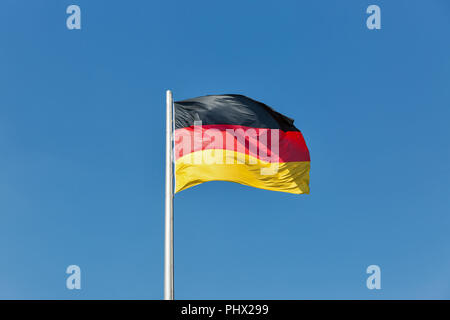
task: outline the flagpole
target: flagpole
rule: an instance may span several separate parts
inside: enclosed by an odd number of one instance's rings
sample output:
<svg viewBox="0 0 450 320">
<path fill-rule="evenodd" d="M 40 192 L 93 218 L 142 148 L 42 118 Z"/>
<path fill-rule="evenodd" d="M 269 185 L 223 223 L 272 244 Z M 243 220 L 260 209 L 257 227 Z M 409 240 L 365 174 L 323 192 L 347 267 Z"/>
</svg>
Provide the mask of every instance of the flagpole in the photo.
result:
<svg viewBox="0 0 450 320">
<path fill-rule="evenodd" d="M 172 146 L 173 136 L 172 117 L 173 99 L 171 90 L 167 90 L 166 93 L 166 168 L 165 175 L 166 179 L 165 184 L 165 239 L 164 262 L 164 300 L 174 300 L 174 264 L 173 253 L 174 249 L 173 236 L 173 166 L 172 162 L 173 156 Z"/>
</svg>

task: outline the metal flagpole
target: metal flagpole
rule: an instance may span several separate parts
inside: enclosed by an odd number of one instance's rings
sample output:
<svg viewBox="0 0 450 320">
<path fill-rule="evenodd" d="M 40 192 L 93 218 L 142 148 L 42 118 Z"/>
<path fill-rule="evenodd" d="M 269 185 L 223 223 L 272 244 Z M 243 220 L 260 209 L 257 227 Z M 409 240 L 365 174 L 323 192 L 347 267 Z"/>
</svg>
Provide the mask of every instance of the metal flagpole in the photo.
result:
<svg viewBox="0 0 450 320">
<path fill-rule="evenodd" d="M 164 300 L 174 300 L 174 264 L 173 253 L 174 249 L 173 238 L 173 166 L 172 162 L 173 156 L 173 148 L 172 144 L 173 138 L 172 115 L 173 101 L 172 92 L 167 89 L 166 96 L 166 170 L 165 174 L 166 178 L 165 185 L 165 239 L 164 262 Z"/>
</svg>

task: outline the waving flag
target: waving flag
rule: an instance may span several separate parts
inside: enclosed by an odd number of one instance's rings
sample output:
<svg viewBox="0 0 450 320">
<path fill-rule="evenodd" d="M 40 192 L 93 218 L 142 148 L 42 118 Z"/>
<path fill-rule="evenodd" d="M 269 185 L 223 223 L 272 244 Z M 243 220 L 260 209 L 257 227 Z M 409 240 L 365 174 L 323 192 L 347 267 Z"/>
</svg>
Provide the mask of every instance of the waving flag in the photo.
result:
<svg viewBox="0 0 450 320">
<path fill-rule="evenodd" d="M 180 101 L 174 103 L 174 118 L 175 122 L 174 135 L 175 183 L 175 193 L 204 182 L 218 180 L 234 182 L 254 187 L 297 194 L 309 193 L 309 181 L 310 159 L 309 152 L 301 132 L 293 124 L 293 120 L 275 111 L 266 105 L 242 95 L 211 95 Z"/>
</svg>

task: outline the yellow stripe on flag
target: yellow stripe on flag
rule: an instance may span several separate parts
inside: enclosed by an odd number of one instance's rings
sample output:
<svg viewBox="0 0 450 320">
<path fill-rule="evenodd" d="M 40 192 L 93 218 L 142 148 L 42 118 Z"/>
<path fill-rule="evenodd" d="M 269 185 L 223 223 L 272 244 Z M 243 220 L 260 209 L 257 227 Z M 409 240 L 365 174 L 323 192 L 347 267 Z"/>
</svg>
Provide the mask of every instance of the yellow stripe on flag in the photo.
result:
<svg viewBox="0 0 450 320">
<path fill-rule="evenodd" d="M 191 187 L 205 182 L 218 180 L 238 183 L 249 186 L 268 190 L 285 192 L 296 194 L 309 193 L 309 181 L 310 161 L 292 162 L 270 163 L 245 154 L 227 150 L 209 149 L 191 153 L 180 158 L 175 163 L 175 193 Z"/>
</svg>

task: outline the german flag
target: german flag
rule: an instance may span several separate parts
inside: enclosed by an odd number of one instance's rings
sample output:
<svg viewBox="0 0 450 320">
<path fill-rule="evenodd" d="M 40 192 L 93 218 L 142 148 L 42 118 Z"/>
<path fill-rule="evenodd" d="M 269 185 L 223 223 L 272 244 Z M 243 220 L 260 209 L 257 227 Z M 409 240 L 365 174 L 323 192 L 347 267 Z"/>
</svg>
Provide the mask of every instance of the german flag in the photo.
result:
<svg viewBox="0 0 450 320">
<path fill-rule="evenodd" d="M 175 193 L 204 182 L 217 180 L 234 182 L 249 186 L 270 190 L 298 194 L 309 193 L 309 183 L 310 155 L 302 134 L 293 124 L 294 120 L 282 115 L 263 103 L 254 100 L 242 95 L 230 94 L 226 95 L 211 95 L 180 101 L 174 103 L 174 114 L 175 126 L 174 137 Z"/>
</svg>

